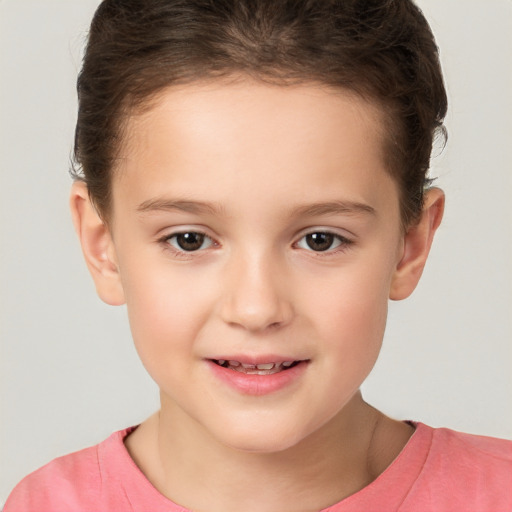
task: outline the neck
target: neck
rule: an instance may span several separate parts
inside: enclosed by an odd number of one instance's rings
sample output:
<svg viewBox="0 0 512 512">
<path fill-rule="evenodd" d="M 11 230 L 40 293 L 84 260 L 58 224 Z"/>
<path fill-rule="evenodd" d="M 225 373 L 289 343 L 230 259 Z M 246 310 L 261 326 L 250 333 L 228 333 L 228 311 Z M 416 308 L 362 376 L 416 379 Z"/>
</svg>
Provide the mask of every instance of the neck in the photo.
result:
<svg viewBox="0 0 512 512">
<path fill-rule="evenodd" d="M 390 420 L 364 402 L 359 391 L 340 413 L 316 432 L 292 447 L 282 451 L 269 453 L 257 453 L 238 450 L 219 443 L 194 422 L 184 422 L 162 399 L 162 410 L 138 428 L 126 442 L 130 453 L 147 477 L 159 491 L 173 501 L 190 509 L 207 512 L 244 510 L 248 512 L 271 512 L 284 510 L 311 511 L 323 509 L 362 489 L 377 477 L 397 455 L 411 434 L 407 426 Z M 202 491 L 198 493 L 198 481 Z"/>
</svg>

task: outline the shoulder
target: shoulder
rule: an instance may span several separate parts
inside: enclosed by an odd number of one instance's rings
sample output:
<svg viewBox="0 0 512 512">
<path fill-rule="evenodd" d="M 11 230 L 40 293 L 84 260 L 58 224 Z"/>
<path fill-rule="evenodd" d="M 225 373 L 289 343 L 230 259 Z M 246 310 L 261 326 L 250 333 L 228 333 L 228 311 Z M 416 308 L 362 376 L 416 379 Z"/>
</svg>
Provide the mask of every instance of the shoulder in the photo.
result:
<svg viewBox="0 0 512 512">
<path fill-rule="evenodd" d="M 477 435 L 467 434 L 444 428 L 434 429 L 429 459 L 430 463 L 440 471 L 445 467 L 464 469 L 466 476 L 473 471 L 480 473 L 485 472 L 488 476 L 500 477 L 502 469 L 512 469 L 512 441 Z M 512 473 L 508 472 L 505 476 L 512 479 Z"/>
<path fill-rule="evenodd" d="M 15 488 L 10 495 L 5 505 L 4 512 L 25 512 L 40 510 L 79 510 L 75 507 L 79 504 L 80 509 L 97 500 L 100 490 L 99 483 L 101 479 L 98 469 L 98 452 L 97 447 L 91 447 L 56 459 L 25 477 Z"/>
<path fill-rule="evenodd" d="M 111 453 L 117 444 L 121 445 L 123 438 L 129 429 L 112 434 L 107 440 L 98 445 L 81 450 L 55 459 L 49 463 L 25 477 L 14 489 L 8 498 L 3 512 L 33 512 L 43 510 L 51 510 L 57 512 L 74 510 L 89 511 L 96 510 L 98 505 L 102 500 L 104 473 L 103 464 L 101 455 L 107 448 Z M 114 459 L 111 463 L 116 464 Z"/>
<path fill-rule="evenodd" d="M 468 511 L 481 511 L 512 510 L 512 441 L 463 433 L 444 428 L 434 429 L 422 426 L 431 430 L 431 443 L 420 475 L 409 497 L 422 495 L 433 506 L 433 510 L 450 510 L 453 505 L 461 506 Z"/>
</svg>

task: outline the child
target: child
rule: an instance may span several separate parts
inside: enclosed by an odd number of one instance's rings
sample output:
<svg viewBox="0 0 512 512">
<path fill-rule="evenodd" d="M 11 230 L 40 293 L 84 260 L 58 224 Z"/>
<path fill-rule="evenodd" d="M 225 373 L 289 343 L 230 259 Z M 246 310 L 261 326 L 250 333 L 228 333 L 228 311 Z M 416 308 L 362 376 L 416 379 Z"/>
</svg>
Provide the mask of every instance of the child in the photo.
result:
<svg viewBox="0 0 512 512">
<path fill-rule="evenodd" d="M 87 263 L 101 298 L 109 304 L 127 304 L 134 341 L 143 363 L 160 388 L 161 410 L 137 427 L 118 432 L 99 445 L 56 460 L 23 480 L 6 503 L 5 511 L 32 510 L 271 511 L 512 510 L 512 446 L 509 442 L 392 420 L 363 401 L 359 388 L 376 361 L 384 333 L 388 299 L 400 300 L 411 294 L 419 279 L 443 212 L 444 194 L 429 186 L 426 176 L 434 134 L 441 133 L 447 102 L 434 42 L 424 17 L 410 1 L 130 0 L 104 0 L 95 15 L 79 84 L 79 111 L 75 150 L 78 166 L 71 196 L 71 210 Z"/>
</svg>

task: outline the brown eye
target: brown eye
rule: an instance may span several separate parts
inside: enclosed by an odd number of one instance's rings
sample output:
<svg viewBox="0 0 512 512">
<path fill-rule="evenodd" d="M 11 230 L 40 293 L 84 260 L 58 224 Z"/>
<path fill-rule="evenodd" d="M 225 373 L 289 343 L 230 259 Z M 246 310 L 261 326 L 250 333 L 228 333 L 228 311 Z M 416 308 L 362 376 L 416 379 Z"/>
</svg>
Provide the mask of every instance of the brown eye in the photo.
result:
<svg viewBox="0 0 512 512">
<path fill-rule="evenodd" d="M 202 233 L 196 232 L 187 232 L 183 233 L 179 233 L 172 236 L 167 239 L 168 243 L 178 250 L 187 252 L 191 252 L 200 250 L 209 247 L 212 243 L 211 239 Z"/>
<path fill-rule="evenodd" d="M 350 245 L 351 241 L 339 235 L 328 232 L 319 232 L 321 231 L 307 234 L 297 244 L 300 248 L 317 252 L 325 252 L 339 247 L 343 245 Z"/>
<path fill-rule="evenodd" d="M 325 251 L 331 248 L 334 240 L 334 236 L 329 233 L 311 233 L 306 236 L 306 242 L 309 248 L 315 251 Z"/>
</svg>

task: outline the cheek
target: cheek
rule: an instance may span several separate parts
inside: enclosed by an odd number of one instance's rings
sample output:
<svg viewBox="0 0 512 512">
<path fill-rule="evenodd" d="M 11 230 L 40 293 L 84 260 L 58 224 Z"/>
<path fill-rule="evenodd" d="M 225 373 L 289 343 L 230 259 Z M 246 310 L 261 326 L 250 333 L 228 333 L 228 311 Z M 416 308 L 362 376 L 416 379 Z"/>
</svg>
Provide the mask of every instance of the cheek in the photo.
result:
<svg viewBox="0 0 512 512">
<path fill-rule="evenodd" d="M 124 280 L 125 295 L 132 334 L 136 348 L 145 367 L 155 380 L 158 380 L 158 374 L 162 368 L 169 368 L 177 364 L 180 356 L 192 354 L 194 349 L 194 342 L 212 310 L 211 306 L 214 302 L 207 280 L 194 279 L 185 271 L 170 271 L 166 265 L 148 265 L 151 270 L 141 270 L 134 266 L 129 279 Z"/>
<path fill-rule="evenodd" d="M 322 357 L 323 376 L 325 374 L 325 394 L 329 399 L 331 415 L 337 414 L 348 402 L 361 386 L 372 370 L 378 358 L 381 348 L 386 323 L 387 311 L 387 303 L 386 296 L 376 294 L 364 294 L 361 286 L 352 289 L 345 289 L 348 293 L 340 296 L 337 307 L 333 307 L 328 318 L 325 322 L 326 331 L 324 335 L 328 341 L 328 346 Z"/>
<path fill-rule="evenodd" d="M 330 278 L 324 287 L 312 288 L 312 292 L 308 294 L 307 303 L 303 304 L 303 309 L 315 313 L 310 317 L 321 339 L 327 340 L 330 347 L 329 355 L 336 365 L 342 365 L 346 371 L 352 366 L 355 372 L 359 367 L 363 373 L 371 369 L 379 353 L 386 324 L 387 315 L 390 274 L 386 267 L 374 268 L 370 266 L 355 266 L 342 269 Z"/>
</svg>

